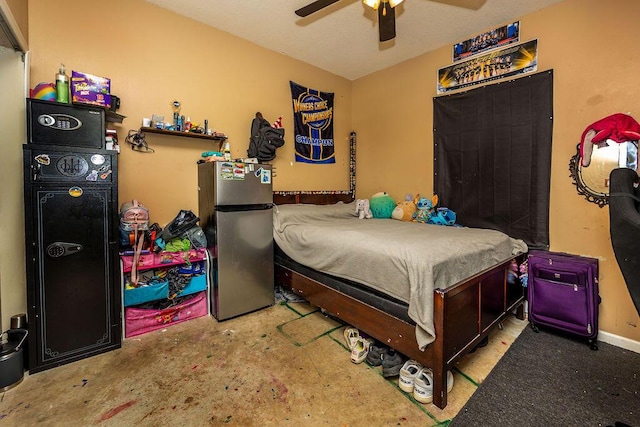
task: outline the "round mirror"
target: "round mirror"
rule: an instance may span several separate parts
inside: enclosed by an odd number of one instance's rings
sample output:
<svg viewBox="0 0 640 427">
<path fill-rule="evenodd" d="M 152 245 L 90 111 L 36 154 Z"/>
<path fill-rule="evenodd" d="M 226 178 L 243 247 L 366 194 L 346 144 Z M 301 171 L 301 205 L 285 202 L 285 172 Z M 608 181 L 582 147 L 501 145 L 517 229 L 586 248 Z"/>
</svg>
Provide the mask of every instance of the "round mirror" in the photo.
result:
<svg viewBox="0 0 640 427">
<path fill-rule="evenodd" d="M 577 147 L 577 153 L 571 158 L 569 166 L 570 173 L 579 194 L 584 196 L 589 201 L 597 204 L 601 207 L 605 206 L 608 202 L 609 186 L 609 175 L 613 169 L 621 167 L 627 167 L 638 171 L 638 146 L 637 141 L 632 141 L 620 143 L 610 140 L 609 140 L 593 146 L 591 154 L 590 162 L 585 162 L 589 166 L 583 166 L 583 162 L 580 154 L 580 143 Z"/>
</svg>

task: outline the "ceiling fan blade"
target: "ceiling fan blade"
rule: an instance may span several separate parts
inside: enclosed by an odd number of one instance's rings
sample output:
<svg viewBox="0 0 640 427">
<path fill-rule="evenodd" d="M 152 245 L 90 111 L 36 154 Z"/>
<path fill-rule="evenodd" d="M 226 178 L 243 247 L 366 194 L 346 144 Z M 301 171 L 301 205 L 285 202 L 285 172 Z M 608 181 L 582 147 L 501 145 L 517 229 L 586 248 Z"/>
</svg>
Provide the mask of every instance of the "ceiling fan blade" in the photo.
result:
<svg viewBox="0 0 640 427">
<path fill-rule="evenodd" d="M 322 9 L 340 0 L 317 0 L 295 11 L 295 14 L 301 17 L 305 17 Z"/>
<path fill-rule="evenodd" d="M 379 40 L 382 42 L 390 40 L 396 37 L 396 33 L 395 16 L 395 12 L 394 8 L 390 7 L 388 3 L 384 2 L 379 5 L 378 12 Z"/>
</svg>

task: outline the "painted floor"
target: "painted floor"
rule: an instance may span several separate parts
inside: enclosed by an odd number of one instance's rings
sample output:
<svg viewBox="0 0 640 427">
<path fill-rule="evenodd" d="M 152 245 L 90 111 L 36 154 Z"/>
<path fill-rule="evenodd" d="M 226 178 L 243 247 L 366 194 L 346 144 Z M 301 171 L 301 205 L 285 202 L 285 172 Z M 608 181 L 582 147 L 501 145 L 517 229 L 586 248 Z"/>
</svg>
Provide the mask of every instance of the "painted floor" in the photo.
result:
<svg viewBox="0 0 640 427">
<path fill-rule="evenodd" d="M 298 426 L 302 425 L 353 426 L 447 426 L 524 328 L 527 322 L 511 317 L 490 335 L 489 344 L 464 357 L 453 371 L 455 382 L 445 409 L 441 410 L 432 404 L 420 404 L 397 386 L 397 378 L 384 378 L 379 367 L 352 363 L 343 335 L 344 325 L 305 303 L 281 303 L 260 311 L 222 322 L 206 316 L 123 341 L 120 349 L 32 375 L 25 374 L 23 382 L 0 396 L 0 426 L 7 426 L 181 426 Z"/>
</svg>

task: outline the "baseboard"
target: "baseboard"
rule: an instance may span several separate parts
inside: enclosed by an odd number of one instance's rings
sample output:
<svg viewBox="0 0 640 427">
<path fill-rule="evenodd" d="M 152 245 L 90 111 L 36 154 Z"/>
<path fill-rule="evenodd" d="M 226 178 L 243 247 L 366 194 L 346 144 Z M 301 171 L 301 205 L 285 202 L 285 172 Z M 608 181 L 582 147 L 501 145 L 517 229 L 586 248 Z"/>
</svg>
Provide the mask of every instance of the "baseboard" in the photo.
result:
<svg viewBox="0 0 640 427">
<path fill-rule="evenodd" d="M 620 336 L 603 331 L 599 331 L 598 335 L 597 340 L 603 342 L 635 352 L 640 354 L 640 342 L 633 340 Z"/>
<path fill-rule="evenodd" d="M 633 352 L 640 353 L 640 342 L 633 340 L 617 335 L 602 331 L 598 332 L 597 340 L 603 342 L 625 349 Z M 526 300 L 524 303 L 525 316 L 525 320 L 528 319 L 528 305 Z"/>
</svg>

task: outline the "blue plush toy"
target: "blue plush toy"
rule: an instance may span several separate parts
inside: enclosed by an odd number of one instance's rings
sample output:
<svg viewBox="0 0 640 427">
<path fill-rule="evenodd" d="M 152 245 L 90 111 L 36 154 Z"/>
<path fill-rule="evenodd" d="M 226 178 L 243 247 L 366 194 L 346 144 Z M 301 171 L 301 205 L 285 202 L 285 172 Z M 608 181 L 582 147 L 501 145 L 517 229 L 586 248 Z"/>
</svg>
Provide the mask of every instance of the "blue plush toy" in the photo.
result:
<svg viewBox="0 0 640 427">
<path fill-rule="evenodd" d="M 429 223 L 431 218 L 435 211 L 435 207 L 438 202 L 438 196 L 434 195 L 431 199 L 424 197 L 420 197 L 417 202 L 416 206 L 417 210 L 413 215 L 413 221 L 421 223 Z"/>
<path fill-rule="evenodd" d="M 422 197 L 419 198 L 416 205 L 417 209 L 413 216 L 413 221 L 415 222 L 440 225 L 455 226 L 459 226 L 456 222 L 456 216 L 455 212 L 445 207 L 435 208 L 439 200 L 437 195 L 435 195 L 430 199 Z"/>
<path fill-rule="evenodd" d="M 392 213 L 396 205 L 395 200 L 385 192 L 378 192 L 373 195 L 370 200 L 370 208 L 374 218 L 392 218 Z"/>
</svg>

